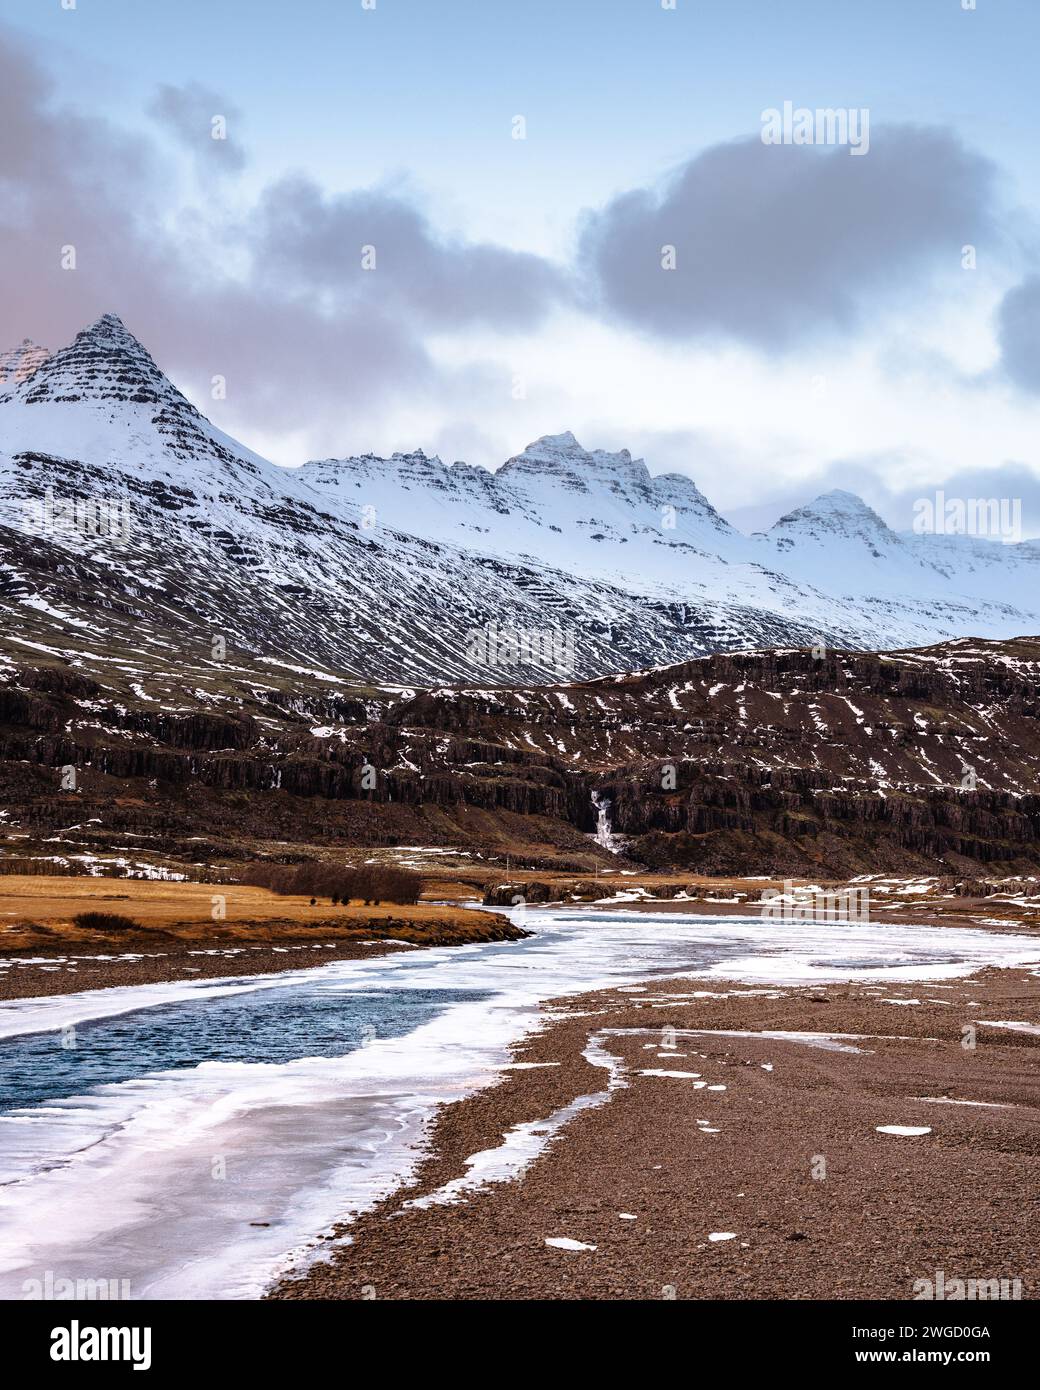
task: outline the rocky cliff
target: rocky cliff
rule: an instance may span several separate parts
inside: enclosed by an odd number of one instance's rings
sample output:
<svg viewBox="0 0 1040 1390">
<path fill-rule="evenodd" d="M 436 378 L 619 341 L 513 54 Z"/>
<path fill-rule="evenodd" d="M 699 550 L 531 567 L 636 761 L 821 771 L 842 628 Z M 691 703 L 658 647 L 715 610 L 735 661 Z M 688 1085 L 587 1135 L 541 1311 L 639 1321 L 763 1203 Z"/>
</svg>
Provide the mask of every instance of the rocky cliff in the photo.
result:
<svg viewBox="0 0 1040 1390">
<path fill-rule="evenodd" d="M 292 853 L 299 845 L 462 845 L 480 853 L 583 854 L 589 865 L 619 849 L 645 865 L 737 873 L 850 873 L 944 865 L 958 872 L 998 863 L 1008 872 L 1028 872 L 1040 862 L 1040 640 L 960 641 L 925 649 L 876 654 L 795 649 L 719 655 L 651 671 L 559 686 L 404 689 L 314 679 L 291 671 L 199 659 L 187 677 L 160 665 L 124 673 L 114 662 L 70 662 L 0 647 L 0 823 L 7 853 L 160 855 L 190 862 Z M 593 793 L 604 803 L 613 842 L 598 836 Z"/>
</svg>

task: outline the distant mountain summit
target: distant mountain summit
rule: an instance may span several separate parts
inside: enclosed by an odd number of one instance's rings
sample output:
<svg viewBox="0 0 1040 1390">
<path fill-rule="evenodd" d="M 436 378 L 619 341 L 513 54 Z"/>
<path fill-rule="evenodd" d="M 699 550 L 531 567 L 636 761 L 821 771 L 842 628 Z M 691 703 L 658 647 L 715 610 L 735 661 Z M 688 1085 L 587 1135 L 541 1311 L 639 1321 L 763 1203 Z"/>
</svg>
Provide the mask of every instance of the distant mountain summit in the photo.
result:
<svg viewBox="0 0 1040 1390">
<path fill-rule="evenodd" d="M 168 379 L 146 349 L 115 314 L 106 314 L 76 336 L 72 343 L 40 361 L 35 370 L 0 399 L 0 450 L 48 453 L 109 469 L 115 479 L 122 473 L 186 480 L 190 475 L 184 464 L 202 463 L 195 477 L 198 485 L 217 484 L 221 474 L 239 478 L 244 471 L 257 478 L 266 469 L 275 480 L 275 493 L 282 492 L 284 473 L 214 427 Z"/>
<path fill-rule="evenodd" d="M 856 538 L 869 540 L 874 537 L 886 543 L 894 535 L 877 513 L 855 494 L 835 488 L 780 518 L 771 529 L 771 535 L 793 539 L 810 537 L 818 540 L 826 536 L 842 539 Z"/>
<path fill-rule="evenodd" d="M 25 338 L 20 345 L 5 352 L 0 352 L 0 385 L 15 386 L 28 379 L 50 356 L 47 350 Z"/>
<path fill-rule="evenodd" d="M 494 471 L 415 452 L 324 459 L 297 469 L 279 468 L 215 427 L 174 385 L 120 318 L 108 313 L 51 356 L 28 342 L 1 357 L 6 378 L 0 385 L 0 612 L 6 629 L 75 660 L 85 651 L 162 652 L 171 661 L 204 661 L 212 645 L 304 671 L 407 684 L 544 682 L 659 666 L 716 651 L 815 644 L 866 649 L 907 646 L 969 635 L 1002 638 L 1040 629 L 1040 544 L 995 545 L 972 537 L 897 535 L 854 493 L 834 491 L 782 517 L 768 533 L 747 537 L 734 530 L 685 474 L 656 475 L 629 451 L 586 450 L 570 431 L 542 436 Z M 135 523 L 117 541 L 79 524 L 64 532 L 36 524 L 58 502 L 77 502 L 85 518 L 115 498 Z"/>
</svg>

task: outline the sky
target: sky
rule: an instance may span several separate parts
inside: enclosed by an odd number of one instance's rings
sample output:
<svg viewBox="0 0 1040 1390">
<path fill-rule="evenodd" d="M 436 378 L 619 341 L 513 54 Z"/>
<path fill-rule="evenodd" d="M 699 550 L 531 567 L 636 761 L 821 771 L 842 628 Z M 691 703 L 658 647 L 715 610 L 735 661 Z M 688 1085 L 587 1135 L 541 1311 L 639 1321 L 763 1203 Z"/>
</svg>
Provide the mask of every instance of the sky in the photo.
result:
<svg viewBox="0 0 1040 1390">
<path fill-rule="evenodd" d="M 756 0 L 338 0 L 0 0 L 0 349 L 28 337 L 56 349 L 103 312 L 117 312 L 173 379 L 214 422 L 276 462 L 417 448 L 493 468 L 540 435 L 571 430 L 588 448 L 631 448 L 654 472 L 685 472 L 734 523 L 751 530 L 834 486 L 858 492 L 898 529 L 909 529 L 915 499 L 934 493 L 1022 498 L 1026 534 L 1040 534 L 1040 189 L 1033 98 L 1040 12 L 1032 0 Z M 763 112 L 785 104 L 867 112 L 866 147 L 763 143 Z"/>
</svg>

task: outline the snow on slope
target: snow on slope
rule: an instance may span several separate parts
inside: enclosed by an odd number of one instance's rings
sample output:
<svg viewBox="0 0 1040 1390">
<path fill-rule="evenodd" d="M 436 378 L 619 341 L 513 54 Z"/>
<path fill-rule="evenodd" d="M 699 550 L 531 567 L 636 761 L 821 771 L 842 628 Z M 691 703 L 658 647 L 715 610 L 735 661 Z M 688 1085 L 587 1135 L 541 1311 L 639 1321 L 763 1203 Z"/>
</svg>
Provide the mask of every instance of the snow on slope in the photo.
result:
<svg viewBox="0 0 1040 1390">
<path fill-rule="evenodd" d="M 67 346 L 41 362 L 30 376 L 19 383 L 4 402 L 2 445 L 8 455 L 23 450 L 110 465 L 114 471 L 129 470 L 135 477 L 152 476 L 182 485 L 192 483 L 210 488 L 257 479 L 273 498 L 285 490 L 285 473 L 213 427 L 166 378 L 145 350 L 115 315 L 106 315 Z"/>
<path fill-rule="evenodd" d="M 141 345 L 114 316 L 105 316 L 0 400 L 0 597 L 7 608 L 3 628 L 23 640 L 73 651 L 108 646 L 194 659 L 219 637 L 227 648 L 363 678 L 404 681 L 556 679 L 698 654 L 717 646 L 789 638 L 791 626 L 771 615 L 705 612 L 636 597 L 618 586 L 510 557 L 503 559 L 405 533 L 384 516 L 370 528 L 360 499 L 322 494 L 301 471 L 277 468 L 214 428 L 168 381 Z M 126 537 L 42 528 L 37 522 L 48 493 L 54 498 L 125 503 L 134 521 Z M 507 669 L 488 665 L 472 639 L 490 625 L 513 632 L 567 634 L 566 645 L 525 653 Z"/>
<path fill-rule="evenodd" d="M 449 467 L 419 451 L 385 460 L 371 455 L 307 464 L 302 473 L 326 498 L 355 501 L 406 530 L 495 555 L 545 563 L 668 602 L 712 606 L 719 614 L 752 608 L 784 619 L 794 615 L 823 632 L 843 632 L 851 645 L 895 646 L 974 633 L 998 637 L 1034 630 L 1038 620 L 1030 578 L 1040 546 L 1001 547 L 967 537 L 898 537 L 858 496 L 834 491 L 781 519 L 766 536 L 745 537 L 728 524 L 685 475 L 654 476 L 627 452 L 587 451 L 568 433 L 540 438 L 493 473 L 458 462 Z M 928 541 L 952 541 L 945 550 L 929 548 Z M 1021 582 L 1008 585 L 1008 573 L 1021 574 Z"/>
<path fill-rule="evenodd" d="M 137 644 L 175 659 L 220 637 L 252 654 L 369 679 L 422 683 L 556 679 L 664 664 L 715 650 L 813 643 L 873 648 L 922 643 L 969 633 L 999 637 L 1039 629 L 1032 582 L 1040 546 L 992 546 L 966 538 L 898 537 L 855 496 L 836 492 L 781 520 L 766 537 L 744 537 L 728 524 L 684 475 L 655 476 L 628 452 L 585 451 L 570 433 L 542 437 L 495 472 L 415 454 L 326 460 L 290 470 L 271 464 L 214 427 L 173 385 L 117 317 L 108 315 L 0 391 L 0 598 L 5 624 L 32 641 Z M 129 536 L 41 533 L 32 516 L 48 490 L 57 498 L 118 498 L 134 517 Z M 570 667 L 535 656 L 500 670 L 475 653 L 473 635 L 489 626 L 527 631 L 568 633 Z"/>
<path fill-rule="evenodd" d="M 938 596 L 949 591 L 948 578 L 907 541 L 899 537 L 862 499 L 844 490 L 833 490 L 781 518 L 761 540 L 787 572 L 801 579 L 846 594 L 859 595 L 908 592 Z"/>
<path fill-rule="evenodd" d="M 747 543 L 709 504 L 690 479 L 675 474 L 652 478 L 643 460 L 634 460 L 628 452 L 586 451 L 570 433 L 540 438 L 494 473 L 459 462 L 449 467 L 419 451 L 385 460 L 370 456 L 306 464 L 303 476 L 327 497 L 355 500 L 373 507 L 394 526 L 452 543 L 557 566 L 594 578 L 620 582 L 641 595 L 655 590 L 673 597 L 683 588 L 689 557 L 699 555 L 709 570 L 719 567 L 720 555 Z"/>
</svg>

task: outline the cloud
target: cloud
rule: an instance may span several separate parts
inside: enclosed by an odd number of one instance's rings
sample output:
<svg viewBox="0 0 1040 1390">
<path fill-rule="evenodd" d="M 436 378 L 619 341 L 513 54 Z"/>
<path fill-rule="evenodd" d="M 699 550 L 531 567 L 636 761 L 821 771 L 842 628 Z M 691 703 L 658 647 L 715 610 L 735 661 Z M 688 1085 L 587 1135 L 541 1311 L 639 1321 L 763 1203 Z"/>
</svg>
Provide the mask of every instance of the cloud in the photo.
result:
<svg viewBox="0 0 1040 1390">
<path fill-rule="evenodd" d="M 159 87 L 149 112 L 190 151 L 199 170 L 226 174 L 240 171 L 246 164 L 245 151 L 233 134 L 240 121 L 240 111 L 214 91 L 198 83 L 190 83 L 182 86 L 163 84 Z"/>
<path fill-rule="evenodd" d="M 919 334 L 885 335 L 869 316 L 887 299 L 908 300 L 944 262 L 958 278 L 964 242 L 990 247 L 1001 238 L 994 218 L 995 170 L 946 133 L 910 127 L 873 130 L 869 155 L 851 159 L 847 150 L 763 146 L 756 140 L 716 146 L 691 160 L 660 187 L 628 190 L 585 218 L 573 266 L 445 233 L 406 184 L 335 192 L 301 172 L 259 186 L 242 178 L 241 114 L 199 83 L 159 88 L 149 107 L 160 128 L 142 122 L 132 133 L 68 107 L 34 52 L 0 28 L 0 301 L 4 306 L 2 348 L 28 335 L 55 349 L 103 312 L 117 311 L 167 371 L 220 426 L 278 459 L 421 445 L 494 465 L 537 434 L 573 428 L 583 437 L 645 452 L 652 468 L 688 471 L 721 501 L 758 495 L 768 506 L 774 478 L 810 475 L 820 457 L 923 440 L 932 458 L 970 457 L 970 443 L 939 449 L 928 435 L 948 422 L 948 407 L 918 396 L 890 423 L 880 408 L 908 378 L 901 361 L 875 393 L 858 396 L 869 443 L 841 422 L 808 428 L 798 379 L 826 369 L 831 347 L 763 361 L 760 350 L 798 348 L 810 334 L 866 328 L 887 345 L 903 341 L 919 366 Z M 1031 298 L 1026 286 L 1005 302 L 1004 355 L 1023 383 L 1040 373 L 1030 334 Z M 876 346 L 868 331 L 846 340 L 845 370 L 875 385 Z M 169 178 L 171 142 L 195 154 L 196 168 L 225 170 L 202 187 Z M 997 457 L 1028 456 L 1018 419 L 1007 425 Z M 213 115 L 228 116 L 228 141 L 209 140 Z M 678 270 L 659 270 L 663 244 L 677 246 Z M 210 401 L 210 380 L 226 377 L 227 401 Z M 77 270 L 61 270 L 61 248 L 76 246 Z M 801 483 L 796 496 L 780 498 L 774 516 L 807 496 Z M 375 248 L 375 270 L 362 269 L 362 247 Z M 514 376 L 530 385 L 523 400 L 512 394 Z"/>
<path fill-rule="evenodd" d="M 28 49 L 7 38 L 0 28 L 0 170 L 0 297 L 4 303 L 6 331 L 16 337 L 31 336 L 55 347 L 68 339 L 103 307 L 117 306 L 121 290 L 154 273 L 155 252 L 137 223 L 138 216 L 148 217 L 160 191 L 153 181 L 159 162 L 144 141 L 116 130 L 103 121 L 55 108 L 53 85 Z M 64 247 L 76 250 L 76 270 L 62 270 L 61 260 Z"/>
<path fill-rule="evenodd" d="M 0 270 L 5 332 L 13 342 L 27 335 L 55 349 L 104 312 L 118 312 L 167 372 L 206 408 L 211 376 L 227 377 L 227 401 L 206 411 L 244 437 L 294 432 L 311 447 L 340 452 L 361 446 L 353 417 L 424 398 L 460 411 L 493 389 L 508 397 L 508 386 L 481 364 L 449 366 L 437 361 L 428 341 L 480 324 L 504 335 L 539 324 L 565 290 L 562 274 L 537 256 L 438 235 L 416 201 L 379 189 L 332 196 L 306 177 L 285 178 L 265 188 L 247 210 L 209 189 L 203 210 L 172 207 L 166 160 L 153 140 L 62 108 L 57 90 L 31 51 L 0 28 Z M 221 108 L 214 93 L 194 86 L 161 89 L 153 107 L 168 129 L 191 147 Z M 377 270 L 361 270 L 361 246 L 376 246 Z M 62 246 L 76 247 L 76 269 L 61 269 Z"/>
<path fill-rule="evenodd" d="M 934 498 L 937 491 L 941 491 L 947 500 L 963 500 L 997 499 L 1020 505 L 1023 535 L 1032 538 L 1040 534 L 1040 477 L 1026 464 L 1012 459 L 991 468 L 975 468 L 959 469 L 930 487 L 906 487 L 885 489 L 887 496 L 882 496 L 876 508 L 896 531 L 912 530 L 915 512 L 914 503 L 923 498 Z"/>
<path fill-rule="evenodd" d="M 893 481 L 906 473 L 907 460 L 896 454 L 837 460 L 810 476 L 794 481 L 778 479 L 766 495 L 760 495 L 753 504 L 726 510 L 727 517 L 739 530 L 768 530 L 780 516 L 837 487 L 855 493 L 871 506 L 895 532 L 906 533 L 914 530 L 915 504 L 921 499 L 933 499 L 940 490 L 947 501 L 959 500 L 1000 499 L 1020 506 L 1024 537 L 1040 536 L 1040 477 L 1027 465 L 1012 459 L 990 468 L 963 468 L 948 472 L 933 465 L 929 484 L 900 485 Z"/>
<path fill-rule="evenodd" d="M 366 304 L 442 331 L 474 325 L 522 330 L 535 324 L 568 293 L 565 275 L 540 257 L 494 246 L 440 238 L 420 208 L 391 192 L 374 188 L 329 196 L 310 178 L 294 175 L 266 188 L 247 234 L 257 282 L 301 296 L 319 295 L 336 311 Z"/>
<path fill-rule="evenodd" d="M 1040 276 L 1033 275 L 1008 291 L 1001 303 L 998 313 L 998 335 L 1003 369 L 1015 384 L 1029 392 L 1040 392 Z"/>
<path fill-rule="evenodd" d="M 942 264 L 960 272 L 961 247 L 998 237 L 994 216 L 995 167 L 946 131 L 914 126 L 891 126 L 873 133 L 869 155 L 851 159 L 848 149 L 764 144 L 757 137 L 712 147 L 688 162 L 660 187 L 624 191 L 599 212 L 588 215 L 579 247 L 590 293 L 601 314 L 616 316 L 638 329 L 670 339 L 724 337 L 767 349 L 786 348 L 822 330 L 855 330 L 880 298 L 893 299 L 914 279 Z M 675 247 L 675 269 L 662 269 L 662 247 Z"/>
</svg>

